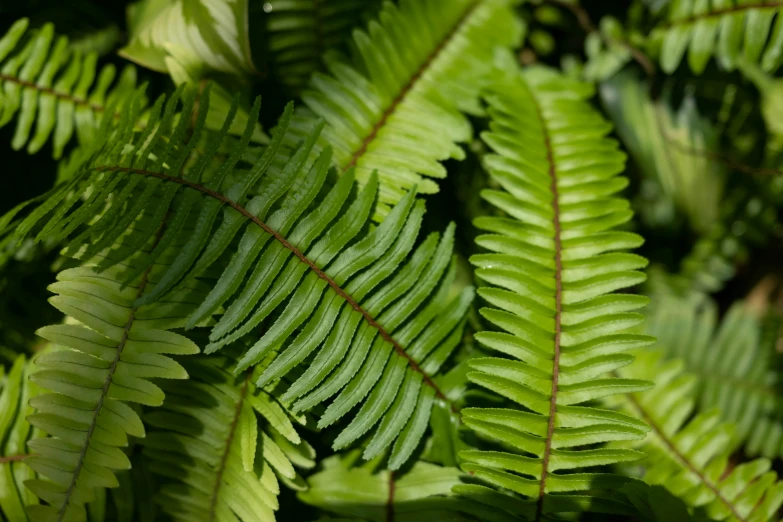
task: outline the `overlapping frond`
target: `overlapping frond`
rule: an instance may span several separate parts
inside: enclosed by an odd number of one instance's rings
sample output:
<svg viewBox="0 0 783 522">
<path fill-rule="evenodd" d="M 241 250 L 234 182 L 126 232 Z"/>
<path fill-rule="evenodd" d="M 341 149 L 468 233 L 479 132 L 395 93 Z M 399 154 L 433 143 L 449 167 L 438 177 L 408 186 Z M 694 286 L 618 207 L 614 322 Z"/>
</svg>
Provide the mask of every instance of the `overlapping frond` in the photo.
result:
<svg viewBox="0 0 783 522">
<path fill-rule="evenodd" d="M 367 17 L 376 13 L 381 0 L 339 0 L 335 1 L 291 0 L 273 0 L 269 2 L 250 4 L 260 10 L 256 18 L 263 23 L 267 65 L 274 76 L 278 78 L 286 85 L 296 88 L 304 86 L 313 72 L 321 68 L 324 51 L 336 48 L 347 41 L 351 30 Z"/>
<path fill-rule="evenodd" d="M 116 68 L 110 64 L 97 71 L 97 53 L 84 53 L 71 47 L 65 36 L 55 37 L 53 24 L 46 24 L 40 30 L 27 31 L 28 19 L 21 19 L 14 24 L 0 41 L 0 128 L 16 119 L 16 127 L 11 147 L 18 150 L 26 146 L 29 153 L 38 152 L 51 136 L 53 144 L 53 156 L 58 159 L 76 132 L 80 143 L 90 143 L 95 141 L 101 119 L 108 108 L 130 96 L 136 89 L 136 69 L 127 65 L 115 82 Z"/>
<path fill-rule="evenodd" d="M 710 300 L 678 297 L 669 295 L 655 295 L 656 304 L 648 313 L 647 332 L 658 337 L 657 345 L 667 357 L 682 359 L 688 372 L 698 375 L 699 381 L 696 387 L 700 411 L 714 409 L 720 412 L 721 419 L 736 425 L 738 441 L 744 441 L 746 453 L 752 456 L 761 455 L 771 458 L 783 456 L 783 414 L 781 408 L 779 380 L 773 366 L 773 357 L 780 356 L 761 343 L 761 327 L 758 317 L 741 302 L 733 305 L 719 325 L 716 305 Z"/>
<path fill-rule="evenodd" d="M 783 62 L 783 22 L 780 15 L 783 8 L 783 3 L 776 1 L 755 2 L 742 0 L 674 0 L 668 4 L 667 19 L 652 31 L 650 45 L 659 49 L 661 68 L 667 73 L 672 73 L 684 59 L 686 52 L 689 66 L 697 75 L 702 73 L 711 57 L 715 56 L 723 67 L 730 70 L 734 69 L 740 59 L 759 64 L 765 71 L 775 71 Z"/>
<path fill-rule="evenodd" d="M 439 466 L 420 461 L 404 472 L 396 472 L 379 469 L 376 461 L 357 466 L 356 461 L 359 455 L 350 453 L 344 456 L 338 455 L 323 460 L 323 470 L 308 478 L 309 489 L 298 494 L 300 500 L 344 520 L 376 522 L 402 521 L 409 522 L 464 522 L 476 520 L 491 522 L 511 522 L 511 519 L 493 518 L 490 511 L 478 508 L 451 494 L 452 487 L 460 483 L 464 474 L 457 469 Z"/>
<path fill-rule="evenodd" d="M 269 169 L 286 133 L 292 111 L 284 113 L 267 149 L 249 170 L 234 168 L 251 136 L 258 111 L 257 103 L 242 140 L 219 170 L 202 179 L 203 170 L 231 123 L 231 116 L 203 154 L 179 176 L 191 145 L 178 147 L 192 117 L 175 117 L 176 97 L 166 104 L 163 121 L 158 119 L 163 100 L 156 104 L 144 133 L 132 133 L 132 115 L 124 116 L 105 147 L 79 175 L 62 187 L 19 225 L 20 235 L 37 226 L 38 237 L 67 237 L 70 230 L 86 227 L 70 244 L 68 251 L 82 249 L 87 257 L 107 247 L 143 211 L 155 222 L 168 219 L 157 246 L 143 259 L 154 263 L 172 243 L 182 245 L 156 285 L 134 302 L 139 307 L 179 291 L 200 276 L 214 278 L 211 289 L 185 324 L 189 328 L 225 308 L 225 312 L 211 330 L 208 353 L 254 333 L 264 320 L 266 329 L 239 360 L 236 373 L 261 363 L 268 354 L 280 353 L 258 380 L 259 387 L 284 376 L 303 362 L 308 368 L 282 396 L 298 411 L 311 408 L 337 395 L 320 420 L 321 427 L 332 424 L 361 404 L 352 421 L 334 444 L 343 448 L 377 426 L 365 456 L 374 457 L 394 443 L 391 465 L 398 468 L 411 454 L 425 430 L 433 400 L 446 400 L 432 379 L 459 342 L 465 314 L 473 296 L 469 287 L 453 300 L 447 299 L 456 269 L 451 256 L 455 228 L 450 225 L 443 236 L 432 234 L 415 247 L 425 205 L 410 192 L 378 227 L 370 226 L 378 195 L 378 179 L 374 177 L 359 191 L 350 171 L 329 186 L 331 154 L 327 148 L 310 167 L 305 166 L 317 139 L 319 128 L 310 133 L 282 170 Z M 148 239 L 140 233 L 98 266 L 104 270 L 137 251 Z M 201 98 L 189 144 L 197 141 L 207 115 L 208 91 Z M 194 97 L 185 93 L 183 115 L 192 114 Z M 93 210 L 109 205 L 95 221 Z"/>
<path fill-rule="evenodd" d="M 682 499 L 699 514 L 713 521 L 749 522 L 764 522 L 777 519 L 778 510 L 783 503 L 783 482 L 778 481 L 770 460 L 762 458 L 736 465 L 730 461 L 733 445 L 734 425 L 720 421 L 722 417 L 720 410 L 705 411 L 693 417 L 696 406 L 695 394 L 699 380 L 696 376 L 682 372 L 687 365 L 681 360 L 663 361 L 663 354 L 655 350 L 645 350 L 638 354 L 635 363 L 619 371 L 623 377 L 638 379 L 654 379 L 657 386 L 645 392 L 628 394 L 616 400 L 626 412 L 646 421 L 652 429 L 648 436 L 638 447 L 644 451 L 646 458 L 640 464 L 644 471 L 644 480 L 652 484 L 660 484 Z"/>
<path fill-rule="evenodd" d="M 32 366 L 20 355 L 10 367 L 6 376 L 0 366 L 0 520 L 26 522 L 25 506 L 37 504 L 37 498 L 24 487 L 24 482 L 35 477 L 34 471 L 22 462 L 30 453 L 27 442 L 41 436 L 40 432 L 32 428 L 25 418 L 31 409 L 27 404 L 29 400 L 37 394 L 37 386 L 27 380 Z"/>
<path fill-rule="evenodd" d="M 421 194 L 438 192 L 438 184 L 430 178 L 445 178 L 446 168 L 438 162 L 451 158 L 463 159 L 465 153 L 458 144 L 469 140 L 472 136 L 471 125 L 461 111 L 480 115 L 479 92 L 489 79 L 492 53 L 496 47 L 513 47 L 521 38 L 521 26 L 507 0 L 403 0 L 398 7 L 389 2 L 385 4 L 377 20 L 370 23 L 366 31 L 355 31 L 353 37 L 354 56 L 349 60 L 331 53 L 325 57 L 328 74 L 316 73 L 302 97 L 308 108 L 327 122 L 322 142 L 334 149 L 334 163 L 341 172 L 354 167 L 359 183 L 367 184 L 377 168 L 381 188 L 378 218 L 382 217 L 415 186 Z M 299 125 L 309 129 L 315 117 L 306 117 Z"/>
<path fill-rule="evenodd" d="M 639 419 L 589 405 L 589 401 L 609 395 L 646 389 L 651 385 L 643 380 L 617 378 L 607 373 L 634 360 L 626 351 L 650 343 L 652 338 L 627 332 L 642 322 L 643 316 L 633 311 L 645 306 L 645 297 L 609 293 L 642 282 L 645 258 L 621 251 L 637 247 L 642 239 L 633 233 L 611 230 L 632 218 L 628 202 L 616 195 L 628 182 L 617 175 L 624 170 L 625 158 L 615 141 L 605 137 L 612 127 L 584 100 L 593 93 L 589 85 L 579 84 L 545 68 L 518 69 L 511 56 L 504 56 L 503 69 L 488 99 L 491 122 L 483 140 L 497 153 L 485 159 L 491 177 L 502 188 L 482 193 L 503 215 L 478 218 L 474 224 L 488 234 L 477 237 L 477 244 L 491 252 L 471 257 L 477 276 L 488 284 L 478 291 L 490 306 L 480 312 L 497 330 L 477 333 L 477 341 L 504 356 L 470 360 L 469 380 L 512 401 L 506 408 L 469 408 L 462 411 L 465 424 L 484 437 L 499 442 L 500 451 L 462 451 L 463 469 L 491 484 L 520 494 L 525 500 L 508 507 L 521 519 L 544 520 L 556 513 L 588 510 L 627 513 L 628 506 L 607 497 L 626 478 L 610 474 L 576 470 L 638 459 L 642 454 L 631 450 L 594 447 L 601 442 L 641 439 L 649 428 Z M 487 487 L 459 486 L 458 490 L 492 506 L 495 497 Z"/>
<path fill-rule="evenodd" d="M 213 356 L 182 361 L 191 378 L 186 381 L 172 381 L 162 384 L 167 397 L 162 407 L 152 411 L 143 418 L 150 429 L 144 443 L 151 470 L 161 477 L 162 486 L 158 498 L 161 508 L 177 520 L 200 522 L 219 521 L 274 521 L 280 489 L 276 474 L 289 482 L 304 483 L 296 474 L 295 465 L 314 466 L 312 449 L 300 439 L 288 414 L 272 396 L 252 383 L 252 371 L 236 377 L 229 372 L 230 361 L 221 357 Z"/>
<path fill-rule="evenodd" d="M 83 504 L 94 498 L 96 488 L 115 487 L 119 485 L 112 471 L 127 469 L 131 463 L 120 448 L 128 444 L 128 436 L 144 437 L 144 427 L 131 403 L 158 407 L 163 401 L 163 391 L 151 379 L 184 379 L 188 376 L 183 367 L 164 354 L 193 354 L 199 351 L 195 343 L 169 330 L 183 326 L 185 317 L 204 296 L 202 284 L 193 284 L 152 305 L 136 306 L 133 302 L 155 286 L 167 263 L 163 258 L 126 285 L 123 270 L 133 271 L 139 266 L 134 258 L 98 274 L 92 265 L 69 269 L 58 274 L 58 281 L 49 288 L 57 294 L 49 301 L 72 319 L 65 324 L 49 326 L 38 331 L 39 335 L 67 348 L 46 353 L 36 357 L 37 370 L 30 378 L 40 386 L 52 392 L 35 398 L 31 404 L 39 411 L 28 418 L 31 423 L 51 436 L 29 443 L 36 454 L 25 461 L 47 480 L 34 480 L 27 484 L 34 493 L 48 504 L 29 508 L 32 520 L 80 521 L 85 518 Z M 143 228 L 152 221 L 142 216 L 113 247 L 120 249 L 135 236 L 149 233 Z M 182 247 L 182 242 L 173 242 L 168 256 Z"/>
</svg>

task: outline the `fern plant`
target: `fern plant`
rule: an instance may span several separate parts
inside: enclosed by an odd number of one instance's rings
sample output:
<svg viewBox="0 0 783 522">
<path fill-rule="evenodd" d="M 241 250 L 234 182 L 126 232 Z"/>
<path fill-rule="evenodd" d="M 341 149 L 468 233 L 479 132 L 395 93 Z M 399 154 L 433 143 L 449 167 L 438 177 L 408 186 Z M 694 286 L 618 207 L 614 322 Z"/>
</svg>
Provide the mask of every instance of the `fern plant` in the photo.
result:
<svg viewBox="0 0 783 522">
<path fill-rule="evenodd" d="M 7 175 L 0 199 L 0 513 L 2 522 L 371 521 L 773 521 L 783 514 L 779 393 L 781 314 L 778 226 L 782 187 L 777 73 L 783 30 L 777 1 L 634 0 L 627 5 L 525 0 L 142 0 L 98 7 L 37 0 L 0 6 L 0 144 Z"/>
</svg>

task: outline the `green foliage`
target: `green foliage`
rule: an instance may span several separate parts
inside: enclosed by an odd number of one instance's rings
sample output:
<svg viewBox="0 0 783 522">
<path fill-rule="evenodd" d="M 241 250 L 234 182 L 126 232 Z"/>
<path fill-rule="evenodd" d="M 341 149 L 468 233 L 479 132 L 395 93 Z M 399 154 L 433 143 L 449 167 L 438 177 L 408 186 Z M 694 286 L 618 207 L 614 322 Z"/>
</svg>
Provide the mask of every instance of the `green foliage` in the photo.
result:
<svg viewBox="0 0 783 522">
<path fill-rule="evenodd" d="M 302 483 L 293 466 L 313 467 L 312 449 L 302 442 L 288 415 L 269 393 L 256 388 L 251 381 L 251 373 L 235 377 L 229 373 L 230 362 L 219 356 L 184 362 L 191 379 L 184 381 L 171 381 L 164 384 L 166 399 L 162 407 L 147 414 L 143 421 L 152 428 L 144 441 L 145 456 L 149 458 L 151 470 L 161 476 L 162 484 L 158 499 L 162 509 L 178 520 L 253 521 L 275 521 L 274 512 L 280 507 L 277 499 L 280 489 L 276 474 L 284 480 Z M 259 429 L 259 417 L 263 426 Z"/>
<path fill-rule="evenodd" d="M 206 71 L 237 75 L 255 71 L 250 53 L 247 0 L 174 0 L 140 0 L 129 7 L 129 23 L 131 36 L 127 45 L 120 50 L 121 55 L 140 65 L 153 70 L 164 72 L 168 70 L 168 61 L 172 57 L 181 61 L 198 61 Z"/>
<path fill-rule="evenodd" d="M 77 48 L 73 50 L 65 36 L 55 38 L 53 25 L 47 24 L 38 30 L 27 31 L 28 19 L 21 19 L 14 24 L 0 41 L 0 84 L 2 91 L 0 102 L 0 128 L 16 118 L 16 127 L 11 146 L 17 151 L 26 146 L 29 153 L 37 152 L 52 136 L 54 158 L 61 157 L 65 146 L 71 141 L 75 131 L 81 143 L 90 143 L 96 140 L 100 120 L 105 112 L 122 100 L 133 93 L 136 87 L 136 72 L 133 66 L 126 66 L 115 83 L 116 68 L 110 64 L 97 71 L 97 54 L 93 52 L 84 54 Z"/>
<path fill-rule="evenodd" d="M 366 184 L 377 169 L 381 188 L 379 205 L 376 211 L 381 219 L 414 186 L 421 193 L 430 194 L 438 191 L 438 186 L 431 178 L 445 178 L 446 168 L 438 162 L 451 158 L 462 159 L 465 153 L 457 144 L 469 140 L 472 134 L 470 123 L 460 111 L 480 115 L 479 93 L 488 83 L 493 51 L 497 46 L 512 47 L 521 39 L 522 27 L 509 8 L 510 0 L 403 0 L 399 6 L 386 2 L 377 22 L 372 22 L 366 31 L 355 31 L 353 38 L 354 53 L 349 61 L 339 55 L 327 53 L 325 60 L 329 74 L 316 73 L 301 98 L 313 114 L 326 120 L 323 142 L 334 149 L 334 163 L 341 172 L 354 167 L 359 183 Z M 306 113 L 303 124 L 308 128 L 313 117 Z"/>
<path fill-rule="evenodd" d="M 323 463 L 324 470 L 310 477 L 310 489 L 299 494 L 299 498 L 305 503 L 316 506 L 325 511 L 353 521 L 384 522 L 390 520 L 403 520 L 407 522 L 425 522 L 433 520 L 455 522 L 466 522 L 475 519 L 459 512 L 470 507 L 450 494 L 452 487 L 460 483 L 463 474 L 455 468 L 446 468 L 423 462 L 419 462 L 403 473 L 377 469 L 377 463 L 355 464 L 359 454 L 349 454 L 344 457 L 336 456 L 326 459 Z"/>
<path fill-rule="evenodd" d="M 667 357 L 682 359 L 687 371 L 698 376 L 696 388 L 700 410 L 704 411 L 715 409 L 720 412 L 720 418 L 735 425 L 737 440 L 743 443 L 746 453 L 751 456 L 762 455 L 771 459 L 783 455 L 783 416 L 779 394 L 779 377 L 773 366 L 777 354 L 762 343 L 760 319 L 742 302 L 735 303 L 718 325 L 718 311 L 714 303 L 696 298 L 679 298 L 675 296 L 656 296 L 655 305 L 649 312 L 647 331 L 658 338 L 657 345 Z"/>
<path fill-rule="evenodd" d="M 499 487 L 509 489 L 528 499 L 514 515 L 538 521 L 543 514 L 580 510 L 624 513 L 624 507 L 598 491 L 614 489 L 625 480 L 613 474 L 567 471 L 639 459 L 643 454 L 623 449 L 579 449 L 587 444 L 643 438 L 647 428 L 641 420 L 583 404 L 604 396 L 649 388 L 647 381 L 601 376 L 634 360 L 624 351 L 651 343 L 652 338 L 627 332 L 643 320 L 635 310 L 645 305 L 644 297 L 608 293 L 644 281 L 639 269 L 647 264 L 640 256 L 618 252 L 640 245 L 641 237 L 612 229 L 632 218 L 627 201 L 613 196 L 628 183 L 616 175 L 624 170 L 624 158 L 615 141 L 605 138 L 611 127 L 584 101 L 592 92 L 588 85 L 575 83 L 550 70 L 533 67 L 521 72 L 508 63 L 488 100 L 491 119 L 490 131 L 482 137 L 497 154 L 484 158 L 491 176 L 503 189 L 485 191 L 482 196 L 509 217 L 479 217 L 474 225 L 487 232 L 475 241 L 492 253 L 472 256 L 477 276 L 491 286 L 481 287 L 478 294 L 491 305 L 480 313 L 500 331 L 478 332 L 477 341 L 507 357 L 471 359 L 469 380 L 511 400 L 511 405 L 503 408 L 471 408 L 463 411 L 463 421 L 478 434 L 497 441 L 510 451 L 464 451 L 462 469 Z M 482 495 L 473 485 L 458 490 Z M 576 495 L 589 490 L 599 498 Z"/>
<path fill-rule="evenodd" d="M 702 151 L 707 154 L 716 152 L 719 143 L 710 123 L 699 115 L 695 100 L 691 97 L 686 98 L 676 111 L 664 100 L 652 101 L 645 85 L 630 73 L 623 73 L 616 76 L 601 85 L 601 99 L 627 149 L 646 177 L 645 182 L 655 186 L 646 189 L 651 192 L 657 185 L 665 197 L 650 212 L 649 220 L 654 222 L 671 221 L 670 215 L 676 210 L 685 214 L 691 227 L 699 233 L 704 233 L 719 217 L 719 208 L 727 174 L 723 166 L 717 165 L 713 169 L 709 159 L 692 151 Z"/>
<path fill-rule="evenodd" d="M 627 394 L 619 401 L 626 412 L 646 421 L 652 429 L 641 447 L 647 456 L 640 465 L 644 470 L 644 480 L 651 484 L 662 485 L 710 520 L 721 521 L 765 521 L 774 518 L 783 501 L 783 482 L 778 481 L 768 459 L 758 459 L 735 466 L 730 462 L 734 427 L 730 424 L 721 423 L 722 411 L 708 410 L 693 417 L 696 403 L 693 397 L 697 382 L 697 377 L 682 372 L 684 362 L 677 360 L 662 363 L 662 354 L 653 350 L 639 353 L 634 364 L 618 372 L 625 377 L 639 379 L 656 379 L 656 388 L 642 393 Z"/>
<path fill-rule="evenodd" d="M 660 63 L 664 72 L 673 73 L 687 53 L 688 66 L 698 75 L 703 72 L 710 58 L 714 55 L 723 67 L 730 70 L 735 68 L 741 60 L 760 64 L 765 71 L 775 71 L 783 61 L 783 22 L 780 15 L 783 6 L 775 2 L 747 2 L 740 0 L 674 0 L 669 3 L 666 18 L 651 34 L 651 47 L 659 48 Z"/>
<path fill-rule="evenodd" d="M 251 8 L 255 7 L 258 12 L 253 18 L 264 26 L 264 48 L 268 53 L 263 57 L 270 62 L 265 64 L 272 74 L 286 85 L 296 88 L 305 87 L 313 72 L 321 69 L 323 53 L 328 50 L 340 48 L 353 28 L 369 14 L 374 14 L 381 3 L 379 0 L 341 0 L 324 2 L 309 0 L 275 0 L 268 2 L 251 2 Z"/>
<path fill-rule="evenodd" d="M 780 392 L 783 310 L 780 258 L 783 138 L 781 80 L 776 76 L 783 46 L 782 2 L 734 0 L 634 0 L 625 3 L 558 0 L 144 0 L 100 3 L 34 0 L 0 5 L 0 126 L 5 182 L 0 205 L 0 520 L 5 522 L 486 521 L 768 522 L 782 513 L 783 424 Z M 30 156 L 52 141 L 53 154 Z"/>
<path fill-rule="evenodd" d="M 30 426 L 25 417 L 32 411 L 27 402 L 39 392 L 37 386 L 28 380 L 31 365 L 20 355 L 9 368 L 7 375 L 0 371 L 0 520 L 26 520 L 25 506 L 37 504 L 36 498 L 24 486 L 25 481 L 33 479 L 36 473 L 21 461 L 28 456 L 27 443 L 40 437 L 41 433 Z"/>
</svg>

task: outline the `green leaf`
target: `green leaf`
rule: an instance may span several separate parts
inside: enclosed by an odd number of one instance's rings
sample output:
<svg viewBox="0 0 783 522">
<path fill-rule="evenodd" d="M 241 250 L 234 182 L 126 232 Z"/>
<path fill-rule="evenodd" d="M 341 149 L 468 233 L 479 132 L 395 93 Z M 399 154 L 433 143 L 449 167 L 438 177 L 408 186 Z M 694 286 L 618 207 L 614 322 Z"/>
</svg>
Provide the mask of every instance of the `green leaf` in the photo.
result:
<svg viewBox="0 0 783 522">
<path fill-rule="evenodd" d="M 168 71 L 166 60 L 169 55 L 178 61 L 197 62 L 207 71 L 241 75 L 255 72 L 248 39 L 248 13 L 247 0 L 177 0 L 173 2 L 166 0 L 142 0 L 130 6 L 129 13 L 130 38 L 128 44 L 119 51 L 121 56 L 147 68 L 162 72 Z"/>
</svg>

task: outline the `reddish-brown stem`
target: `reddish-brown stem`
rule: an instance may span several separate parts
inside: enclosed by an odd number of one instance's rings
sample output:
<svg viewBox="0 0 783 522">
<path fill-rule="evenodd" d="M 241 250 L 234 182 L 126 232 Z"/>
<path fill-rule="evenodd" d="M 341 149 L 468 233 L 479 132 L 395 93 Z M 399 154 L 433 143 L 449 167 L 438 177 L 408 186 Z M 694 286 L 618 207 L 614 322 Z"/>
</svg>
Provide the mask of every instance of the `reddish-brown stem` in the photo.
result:
<svg viewBox="0 0 783 522">
<path fill-rule="evenodd" d="M 244 402 L 247 395 L 250 379 L 253 372 L 247 371 L 244 382 L 240 391 L 240 396 L 236 406 L 234 417 L 230 426 L 227 441 L 217 469 L 215 483 L 210 501 L 209 516 L 209 521 L 212 522 L 216 519 L 216 514 L 217 502 L 222 484 L 222 479 L 235 435 Z"/>
<path fill-rule="evenodd" d="M 357 162 L 366 152 L 369 146 L 376 138 L 379 131 L 386 125 L 387 121 L 410 92 L 424 73 L 432 64 L 451 40 L 465 21 L 476 8 L 479 4 L 475 3 L 469 7 L 452 29 L 439 43 L 414 74 L 396 97 L 385 110 L 378 121 L 373 127 L 370 132 L 362 141 L 359 147 L 353 154 L 347 163 L 343 166 L 343 170 L 356 166 Z"/>
<path fill-rule="evenodd" d="M 395 481 L 395 475 L 394 471 L 389 471 L 388 489 L 388 493 L 386 507 L 386 522 L 394 522 L 395 518 L 395 513 L 394 504 L 396 484 Z"/>
<path fill-rule="evenodd" d="M 550 188 L 552 194 L 554 241 L 555 283 L 555 331 L 553 343 L 553 354 L 552 381 L 547 432 L 542 462 L 542 467 L 536 515 L 536 521 L 540 520 L 543 513 L 543 505 L 546 489 L 546 483 L 548 475 L 548 465 L 550 459 L 555 426 L 559 373 L 559 363 L 561 351 L 562 291 L 562 251 L 559 194 L 553 147 L 541 107 L 536 105 L 537 115 L 542 127 L 549 168 Z"/>
<path fill-rule="evenodd" d="M 96 112 L 103 112 L 106 107 L 92 103 L 85 99 L 74 96 L 68 93 L 59 92 L 51 88 L 40 86 L 33 82 L 22 80 L 16 77 L 5 74 L 0 74 L 0 81 L 13 83 L 29 89 L 33 89 L 38 91 L 55 97 L 61 100 L 69 101 L 77 105 L 86 106 Z"/>
<path fill-rule="evenodd" d="M 391 344 L 397 354 L 407 360 L 408 364 L 412 370 L 422 375 L 424 383 L 434 389 L 437 397 L 448 405 L 454 413 L 458 410 L 456 406 L 451 402 L 428 374 L 421 367 L 386 330 L 343 289 L 319 267 L 279 233 L 241 205 L 220 193 L 194 182 L 182 178 L 145 170 L 122 167 L 115 167 L 104 166 L 95 168 L 99 171 L 132 173 L 178 183 L 198 191 L 220 201 L 229 206 L 269 234 L 284 247 L 293 253 L 300 261 L 308 266 L 318 277 L 322 279 L 343 299 L 355 310 L 360 313 L 370 326 L 376 329 L 383 340 Z"/>
<path fill-rule="evenodd" d="M 23 454 L 21 455 L 15 455 L 3 457 L 0 457 L 0 464 L 4 464 L 6 463 L 22 461 L 24 459 L 30 456 L 29 454 Z"/>
</svg>

